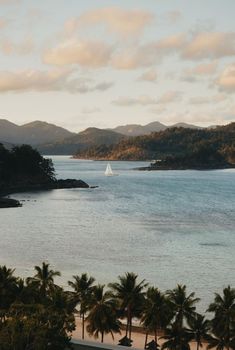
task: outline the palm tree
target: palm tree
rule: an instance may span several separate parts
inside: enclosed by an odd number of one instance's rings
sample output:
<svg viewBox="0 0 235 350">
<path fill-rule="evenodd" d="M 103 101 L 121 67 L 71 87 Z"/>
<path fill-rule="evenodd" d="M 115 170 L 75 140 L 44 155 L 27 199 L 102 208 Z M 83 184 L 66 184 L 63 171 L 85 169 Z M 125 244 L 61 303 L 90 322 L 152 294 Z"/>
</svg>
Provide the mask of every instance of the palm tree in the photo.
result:
<svg viewBox="0 0 235 350">
<path fill-rule="evenodd" d="M 61 273 L 59 271 L 55 271 L 51 269 L 50 268 L 50 264 L 43 262 L 42 267 L 38 266 L 35 266 L 36 273 L 32 279 L 31 277 L 27 279 L 27 283 L 31 283 L 35 285 L 39 288 L 40 294 L 39 296 L 43 299 L 45 299 L 46 295 L 46 293 L 53 289 L 54 285 L 54 277 L 59 276 L 61 276 Z"/>
<path fill-rule="evenodd" d="M 206 317 L 197 313 L 194 317 L 189 319 L 191 320 L 188 320 L 189 327 L 188 331 L 192 334 L 193 339 L 196 341 L 197 345 L 197 350 L 199 350 L 199 348 L 203 346 L 202 341 L 204 340 L 208 340 L 208 334 L 210 327 L 210 322 L 204 318 Z"/>
<path fill-rule="evenodd" d="M 219 339 L 223 339 L 226 348 L 229 350 L 232 339 L 234 336 L 233 332 L 234 328 L 235 318 L 235 290 L 229 286 L 223 289 L 223 295 L 216 293 L 215 295 L 214 302 L 209 305 L 208 312 L 214 312 L 214 317 L 212 321 L 212 331 Z"/>
<path fill-rule="evenodd" d="M 4 322 L 6 313 L 10 306 L 12 302 L 14 302 L 16 295 L 17 283 L 17 279 L 14 275 L 14 269 L 10 269 L 8 268 L 4 265 L 5 266 L 0 266 L 0 318 L 2 322 L 3 320 Z"/>
<path fill-rule="evenodd" d="M 208 349 L 224 350 L 226 347 L 226 341 L 224 337 L 219 335 L 212 335 L 214 336 L 209 335 L 208 340 L 207 350 Z"/>
<path fill-rule="evenodd" d="M 144 280 L 138 283 L 137 282 L 138 275 L 131 273 L 127 272 L 124 276 L 118 276 L 119 282 L 109 284 L 109 286 L 114 293 L 114 297 L 118 300 L 120 309 L 126 313 L 127 320 L 126 333 L 127 337 L 129 329 L 129 338 L 131 339 L 132 324 L 132 320 L 133 316 L 138 316 L 141 314 L 141 310 L 144 303 L 144 296 L 145 294 L 144 289 L 147 285 Z"/>
<path fill-rule="evenodd" d="M 74 289 L 77 300 L 80 304 L 80 314 L 82 318 L 82 339 L 84 339 L 85 323 L 85 314 L 88 310 L 92 292 L 93 288 L 93 284 L 95 280 L 93 277 L 87 277 L 89 276 L 85 273 L 84 273 L 80 276 L 73 276 L 74 282 L 72 281 L 68 281 L 68 284 Z"/>
<path fill-rule="evenodd" d="M 192 339 L 192 336 L 185 328 L 181 327 L 179 323 L 174 322 L 174 323 L 169 326 L 171 327 L 166 328 L 165 333 L 160 339 L 166 339 L 166 340 L 162 345 L 162 350 L 166 349 L 171 350 L 190 350 L 190 346 L 189 343 Z"/>
<path fill-rule="evenodd" d="M 188 296 L 186 293 L 186 286 L 184 285 L 176 285 L 178 286 L 174 289 L 166 292 L 166 293 L 168 297 L 175 317 L 175 323 L 177 323 L 179 327 L 183 328 L 183 323 L 185 319 L 188 323 L 190 320 L 195 314 L 196 308 L 194 305 L 201 299 L 197 298 L 194 298 L 195 293 L 190 293 Z"/>
<path fill-rule="evenodd" d="M 87 328 L 88 333 L 95 336 L 97 339 L 101 333 L 101 342 L 103 343 L 104 338 L 104 334 L 110 333 L 114 339 L 113 333 L 120 333 L 120 323 L 117 317 L 117 306 L 114 299 L 112 298 L 112 294 L 108 291 L 104 292 L 104 285 L 98 285 L 93 288 L 92 298 L 89 313 L 86 319 L 88 323 Z"/>
<path fill-rule="evenodd" d="M 146 298 L 143 307 L 141 321 L 144 326 L 146 330 L 146 336 L 145 347 L 147 343 L 148 332 L 154 332 L 156 345 L 157 343 L 157 339 L 158 335 L 157 333 L 158 329 L 166 327 L 172 317 L 172 313 L 165 295 L 160 292 L 158 288 L 149 287 L 146 294 Z"/>
</svg>

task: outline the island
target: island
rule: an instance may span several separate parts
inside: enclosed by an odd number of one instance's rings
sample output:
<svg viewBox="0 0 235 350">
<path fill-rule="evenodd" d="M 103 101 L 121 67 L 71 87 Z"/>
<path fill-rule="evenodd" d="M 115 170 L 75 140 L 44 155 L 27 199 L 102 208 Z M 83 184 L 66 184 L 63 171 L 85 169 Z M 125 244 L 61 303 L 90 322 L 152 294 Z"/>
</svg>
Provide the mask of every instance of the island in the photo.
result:
<svg viewBox="0 0 235 350">
<path fill-rule="evenodd" d="M 101 145 L 89 147 L 85 149 L 78 149 L 73 158 L 82 159 L 102 160 L 109 161 L 115 160 L 122 161 L 147 161 L 153 163 L 145 170 L 162 170 L 177 169 L 181 170 L 188 169 L 215 169 L 234 168 L 235 164 L 235 122 L 228 124 L 229 125 L 199 129 L 195 129 L 180 127 L 172 127 L 162 131 L 156 132 L 146 135 L 126 138 L 112 145 Z"/>
<path fill-rule="evenodd" d="M 222 169 L 235 168 L 235 164 L 230 163 L 226 158 L 225 155 L 214 149 L 211 147 L 202 146 L 197 149 L 185 155 L 181 156 L 168 156 L 162 159 L 158 159 L 151 162 L 149 166 L 137 168 L 139 170 L 146 170 L 150 171 L 155 170 L 211 170 Z"/>
<path fill-rule="evenodd" d="M 52 161 L 43 157 L 39 152 L 28 145 L 16 146 L 9 150 L 5 148 L 1 143 L 0 145 L 0 208 L 18 207 L 22 204 L 17 200 L 5 196 L 15 193 L 22 192 L 48 190 L 70 188 L 89 188 L 89 185 L 85 181 L 74 179 L 56 179 L 54 168 Z"/>
</svg>

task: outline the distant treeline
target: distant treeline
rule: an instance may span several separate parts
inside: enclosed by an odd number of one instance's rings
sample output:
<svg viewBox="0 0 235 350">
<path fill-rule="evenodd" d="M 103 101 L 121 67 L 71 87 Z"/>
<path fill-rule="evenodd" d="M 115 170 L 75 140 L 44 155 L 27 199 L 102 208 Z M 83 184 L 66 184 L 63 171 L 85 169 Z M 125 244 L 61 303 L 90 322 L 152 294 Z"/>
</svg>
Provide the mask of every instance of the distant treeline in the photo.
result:
<svg viewBox="0 0 235 350">
<path fill-rule="evenodd" d="M 24 145 L 15 147 L 10 150 L 6 149 L 1 143 L 0 145 L 0 193 L 4 188 L 8 188 L 12 186 L 28 184 L 41 183 L 47 183 L 54 180 L 54 169 L 51 160 L 43 158 L 38 151 L 34 149 L 28 145 Z"/>
<path fill-rule="evenodd" d="M 196 342 L 198 350 L 205 341 L 208 349 L 213 348 L 220 350 L 235 349 L 235 290 L 229 286 L 225 288 L 221 294 L 215 294 L 213 302 L 209 306 L 207 310 L 210 316 L 210 321 L 196 311 L 196 305 L 199 300 L 194 293 L 188 293 L 185 285 L 178 285 L 172 290 L 162 292 L 157 288 L 148 284 L 145 280 L 139 281 L 136 274 L 128 272 L 118 278 L 116 282 L 105 285 L 95 284 L 95 279 L 85 273 L 74 276 L 68 283 L 70 290 L 65 290 L 54 282 L 55 276 L 60 276 L 60 272 L 52 269 L 48 263 L 43 262 L 42 266 L 35 266 L 35 275 L 24 279 L 15 276 L 14 270 L 0 265 L 0 350 L 52 350 L 69 349 L 71 333 L 76 328 L 75 315 L 80 315 L 82 320 L 81 333 L 84 339 L 85 320 L 88 333 L 103 342 L 106 334 L 120 333 L 121 327 L 125 329 L 125 336 L 119 340 L 119 345 L 131 346 L 132 340 L 132 324 L 133 318 L 138 319 L 146 334 L 145 348 L 152 350 L 159 348 L 158 341 L 162 339 L 161 349 L 178 350 L 190 350 L 190 341 Z M 148 344 L 148 335 L 152 335 L 154 339 Z M 125 323 L 121 324 L 122 319 Z"/>
<path fill-rule="evenodd" d="M 235 164 L 235 123 L 232 123 L 226 126 L 217 127 L 213 129 L 188 129 L 180 127 L 181 128 L 170 128 L 163 131 L 153 133 L 149 135 L 135 137 L 122 140 L 117 144 L 109 146 L 104 145 L 91 147 L 86 150 L 76 152 L 75 157 L 80 158 L 119 160 L 148 160 L 165 159 L 168 157 L 185 157 L 189 159 L 191 155 L 199 152 L 204 149 L 205 150 L 209 148 L 211 153 L 213 152 L 220 154 L 225 161 L 230 164 Z"/>
</svg>

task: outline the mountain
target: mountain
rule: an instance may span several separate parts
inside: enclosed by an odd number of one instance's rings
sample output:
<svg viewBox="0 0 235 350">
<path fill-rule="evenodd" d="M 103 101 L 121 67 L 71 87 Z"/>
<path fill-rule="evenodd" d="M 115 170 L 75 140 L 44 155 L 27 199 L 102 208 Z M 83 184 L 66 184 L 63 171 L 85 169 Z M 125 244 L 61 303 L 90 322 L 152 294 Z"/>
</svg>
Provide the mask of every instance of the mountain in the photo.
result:
<svg viewBox="0 0 235 350">
<path fill-rule="evenodd" d="M 174 124 L 168 127 L 172 128 L 173 126 L 173 128 L 176 127 L 188 128 L 193 129 L 202 129 L 204 128 L 195 125 L 182 122 L 181 122 Z"/>
<path fill-rule="evenodd" d="M 154 160 L 164 159 L 167 157 L 189 157 L 203 147 L 206 149 L 209 148 L 226 156 L 226 160 L 235 163 L 235 123 L 230 124 L 225 126 L 221 126 L 214 129 L 197 129 L 178 127 L 180 128 L 168 128 L 165 130 L 147 135 L 128 138 L 120 141 L 118 144 L 109 146 L 97 147 L 92 147 L 88 149 L 79 151 L 74 158 L 100 159 L 111 160 Z"/>
<path fill-rule="evenodd" d="M 123 134 L 127 136 L 133 136 L 148 135 L 152 133 L 153 132 L 157 132 L 165 130 L 168 128 L 175 127 L 182 127 L 186 128 L 199 129 L 200 127 L 193 125 L 185 123 L 179 123 L 169 126 L 163 124 L 157 121 L 156 122 L 152 122 L 148 124 L 144 125 L 134 124 L 130 124 L 118 126 L 112 130 L 119 133 Z"/>
<path fill-rule="evenodd" d="M 66 154 L 68 155 L 73 154 L 78 151 L 82 151 L 88 148 L 93 147 L 98 147 L 102 145 L 109 146 L 117 143 L 126 138 L 125 136 L 119 133 L 115 132 L 111 130 L 106 130 L 92 127 L 72 136 L 57 142 L 44 144 L 37 147 L 39 151 L 43 154 L 51 155 L 54 154 Z"/>
<path fill-rule="evenodd" d="M 36 121 L 20 126 L 10 122 L 4 119 L 0 119 L 0 140 L 11 143 L 16 144 L 23 144 L 23 143 L 32 145 L 36 145 L 42 143 L 48 142 L 52 142 L 63 139 L 70 136 L 75 135 L 75 134 L 63 128 L 59 127 L 55 125 L 40 121 Z"/>
<path fill-rule="evenodd" d="M 128 136 L 137 136 L 141 135 L 150 134 L 151 132 L 164 130 L 168 127 L 158 122 L 153 122 L 146 125 L 132 124 L 130 124 L 118 126 L 116 128 L 112 129 L 110 129 L 114 131 L 122 134 Z"/>
</svg>

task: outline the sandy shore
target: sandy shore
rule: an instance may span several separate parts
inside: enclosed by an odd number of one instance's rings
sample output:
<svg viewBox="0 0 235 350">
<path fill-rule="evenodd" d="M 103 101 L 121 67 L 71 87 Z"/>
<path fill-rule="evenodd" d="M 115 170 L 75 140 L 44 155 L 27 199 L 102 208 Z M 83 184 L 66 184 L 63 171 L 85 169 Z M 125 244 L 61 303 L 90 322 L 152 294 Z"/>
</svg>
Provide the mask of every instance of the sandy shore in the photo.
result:
<svg viewBox="0 0 235 350">
<path fill-rule="evenodd" d="M 139 330 L 138 331 L 134 330 L 132 333 L 132 341 L 133 339 L 132 347 L 135 348 L 140 349 L 144 349 L 145 339 L 145 334 Z M 125 333 L 124 331 L 121 331 L 121 334 L 115 334 L 114 336 L 114 340 L 113 340 L 111 335 L 109 334 L 104 336 L 104 343 L 108 344 L 117 345 L 119 340 L 123 337 L 124 337 Z M 82 338 L 82 325 L 80 317 L 76 317 L 76 325 L 77 325 L 76 329 L 73 333 L 72 338 L 78 340 Z M 86 331 L 86 325 L 85 328 L 85 340 L 93 341 L 95 342 L 99 342 L 100 340 L 89 336 Z M 190 345 L 191 350 L 196 350 L 196 343 L 193 341 Z M 155 338 L 149 334 L 148 341 L 148 342 Z M 199 349 L 203 350 L 206 350 L 206 344 L 201 348 Z M 159 344 L 163 344 L 164 340 L 158 340 Z"/>
</svg>

